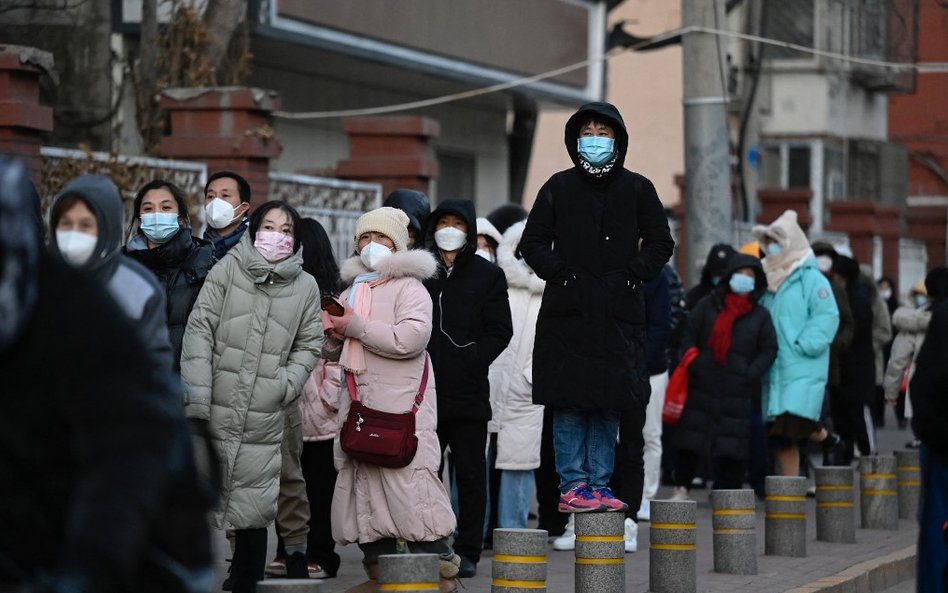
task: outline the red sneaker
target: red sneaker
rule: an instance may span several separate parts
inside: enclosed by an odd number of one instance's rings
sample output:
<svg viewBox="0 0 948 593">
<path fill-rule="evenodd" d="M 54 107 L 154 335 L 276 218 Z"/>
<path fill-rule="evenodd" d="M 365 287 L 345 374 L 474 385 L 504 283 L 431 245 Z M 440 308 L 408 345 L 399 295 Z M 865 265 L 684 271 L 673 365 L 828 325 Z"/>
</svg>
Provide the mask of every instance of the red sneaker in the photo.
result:
<svg viewBox="0 0 948 593">
<path fill-rule="evenodd" d="M 624 512 L 628 510 L 628 505 L 615 497 L 610 488 L 605 487 L 592 490 L 592 495 L 602 504 L 606 511 L 617 512 Z"/>
<path fill-rule="evenodd" d="M 597 512 L 606 510 L 600 500 L 587 488 L 586 484 L 580 483 L 565 493 L 561 494 L 558 509 L 561 513 Z"/>
</svg>

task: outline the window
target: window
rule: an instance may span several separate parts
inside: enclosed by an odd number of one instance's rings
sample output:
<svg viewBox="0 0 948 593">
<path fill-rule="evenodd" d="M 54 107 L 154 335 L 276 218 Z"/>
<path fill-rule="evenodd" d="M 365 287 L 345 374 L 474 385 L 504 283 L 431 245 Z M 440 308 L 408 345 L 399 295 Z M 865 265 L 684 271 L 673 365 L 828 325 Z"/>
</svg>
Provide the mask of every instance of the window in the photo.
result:
<svg viewBox="0 0 948 593">
<path fill-rule="evenodd" d="M 810 147 L 806 146 L 801 147 L 791 146 L 788 152 L 788 167 L 787 188 L 810 188 Z"/>
<path fill-rule="evenodd" d="M 768 3 L 764 26 L 765 36 L 779 40 L 807 47 L 814 47 L 815 29 L 815 15 L 814 0 L 782 0 Z M 769 58 L 784 59 L 809 59 L 809 55 L 787 48 L 772 46 L 768 46 L 765 56 Z"/>
<path fill-rule="evenodd" d="M 474 156 L 470 154 L 439 152 L 437 156 L 439 171 L 437 186 L 438 201 L 449 199 L 459 198 L 475 200 L 475 182 L 476 160 Z"/>
</svg>

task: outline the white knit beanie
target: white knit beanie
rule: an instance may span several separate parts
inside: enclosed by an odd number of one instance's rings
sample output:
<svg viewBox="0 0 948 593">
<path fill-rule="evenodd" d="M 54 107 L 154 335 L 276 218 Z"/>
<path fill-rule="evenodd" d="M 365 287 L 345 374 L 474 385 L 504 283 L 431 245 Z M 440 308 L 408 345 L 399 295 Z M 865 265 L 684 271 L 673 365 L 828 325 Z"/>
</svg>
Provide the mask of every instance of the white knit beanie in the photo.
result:
<svg viewBox="0 0 948 593">
<path fill-rule="evenodd" d="M 381 233 L 391 239 L 394 245 L 395 251 L 406 251 L 409 238 L 408 230 L 409 218 L 402 210 L 389 207 L 381 207 L 363 214 L 357 221 L 356 230 L 354 237 L 357 251 L 360 236 L 367 232 L 376 232 Z"/>
</svg>

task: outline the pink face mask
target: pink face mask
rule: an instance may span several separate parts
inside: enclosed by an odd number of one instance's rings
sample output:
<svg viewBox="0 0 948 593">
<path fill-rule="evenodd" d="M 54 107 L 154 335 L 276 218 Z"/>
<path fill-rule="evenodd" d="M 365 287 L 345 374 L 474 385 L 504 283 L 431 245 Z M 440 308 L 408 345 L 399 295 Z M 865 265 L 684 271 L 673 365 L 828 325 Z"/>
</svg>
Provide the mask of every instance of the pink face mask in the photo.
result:
<svg viewBox="0 0 948 593">
<path fill-rule="evenodd" d="M 292 236 L 280 232 L 266 231 L 257 231 L 255 239 L 254 246 L 264 259 L 272 263 L 280 261 L 290 256 L 293 252 L 294 240 Z"/>
</svg>

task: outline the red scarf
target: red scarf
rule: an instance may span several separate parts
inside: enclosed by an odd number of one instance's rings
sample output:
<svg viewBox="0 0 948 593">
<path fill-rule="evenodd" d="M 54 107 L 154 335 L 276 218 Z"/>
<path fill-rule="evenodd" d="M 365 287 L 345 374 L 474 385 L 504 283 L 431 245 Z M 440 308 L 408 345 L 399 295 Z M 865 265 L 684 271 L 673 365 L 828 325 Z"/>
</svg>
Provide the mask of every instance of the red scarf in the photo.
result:
<svg viewBox="0 0 948 593">
<path fill-rule="evenodd" d="M 728 352 L 731 346 L 732 328 L 735 320 L 751 311 L 753 305 L 750 301 L 748 295 L 738 295 L 728 292 L 724 299 L 724 307 L 719 313 L 715 321 L 708 343 L 712 350 L 715 362 L 720 365 L 725 365 Z"/>
</svg>

